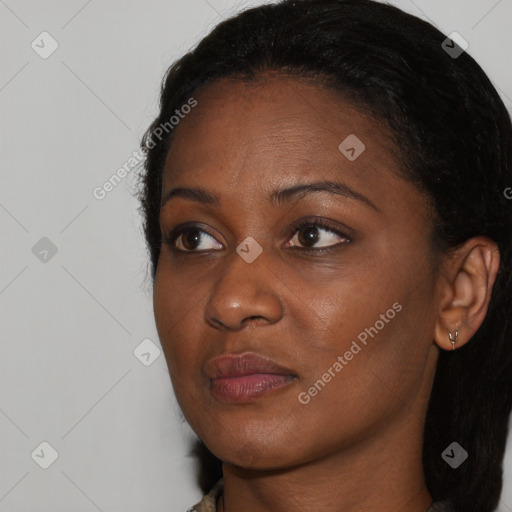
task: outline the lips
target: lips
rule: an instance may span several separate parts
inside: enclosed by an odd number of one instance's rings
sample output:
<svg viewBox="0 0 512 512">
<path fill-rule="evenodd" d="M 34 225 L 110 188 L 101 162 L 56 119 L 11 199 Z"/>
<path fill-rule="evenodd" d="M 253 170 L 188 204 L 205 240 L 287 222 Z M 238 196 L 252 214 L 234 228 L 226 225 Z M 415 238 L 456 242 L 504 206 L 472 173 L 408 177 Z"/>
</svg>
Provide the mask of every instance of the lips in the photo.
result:
<svg viewBox="0 0 512 512">
<path fill-rule="evenodd" d="M 271 391 L 288 385 L 298 377 L 291 369 L 280 365 L 271 359 L 252 353 L 247 353 L 240 355 L 232 355 L 222 356 L 208 361 L 205 367 L 205 374 L 210 378 L 211 384 L 210 391 L 219 400 L 225 402 L 242 402 L 251 401 Z"/>
<path fill-rule="evenodd" d="M 289 375 L 296 376 L 292 370 L 278 364 L 270 358 L 265 357 L 252 353 L 246 353 L 239 355 L 231 355 L 221 356 L 208 361 L 205 368 L 206 375 L 211 379 L 238 377 L 254 374 L 262 374 Z"/>
</svg>

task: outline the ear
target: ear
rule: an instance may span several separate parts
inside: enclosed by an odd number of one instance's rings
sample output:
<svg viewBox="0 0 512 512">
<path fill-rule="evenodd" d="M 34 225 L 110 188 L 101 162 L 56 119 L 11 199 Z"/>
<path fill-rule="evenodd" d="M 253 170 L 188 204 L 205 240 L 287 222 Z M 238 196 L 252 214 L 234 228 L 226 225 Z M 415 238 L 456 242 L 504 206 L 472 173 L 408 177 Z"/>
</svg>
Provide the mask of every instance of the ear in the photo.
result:
<svg viewBox="0 0 512 512">
<path fill-rule="evenodd" d="M 456 249 L 443 261 L 437 288 L 439 301 L 438 314 L 435 327 L 434 336 L 435 343 L 441 348 L 447 350 L 453 349 L 449 334 L 450 332 L 456 344 L 455 348 L 459 348 L 469 341 L 484 321 L 499 268 L 500 260 L 499 250 L 495 242 L 486 237 L 480 236 L 469 239 Z"/>
</svg>

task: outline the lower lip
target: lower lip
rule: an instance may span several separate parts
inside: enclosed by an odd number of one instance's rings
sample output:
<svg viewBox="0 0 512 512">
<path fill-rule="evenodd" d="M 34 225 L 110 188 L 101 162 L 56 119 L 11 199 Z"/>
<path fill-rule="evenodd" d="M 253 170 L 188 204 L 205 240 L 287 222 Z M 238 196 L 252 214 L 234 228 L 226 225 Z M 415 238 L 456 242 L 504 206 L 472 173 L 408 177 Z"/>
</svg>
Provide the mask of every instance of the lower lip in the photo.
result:
<svg viewBox="0 0 512 512">
<path fill-rule="evenodd" d="M 238 402 L 251 400 L 267 393 L 270 391 L 286 386 L 296 378 L 291 375 L 263 374 L 259 373 L 235 377 L 214 379 L 211 383 L 211 391 L 213 395 L 221 399 Z"/>
</svg>

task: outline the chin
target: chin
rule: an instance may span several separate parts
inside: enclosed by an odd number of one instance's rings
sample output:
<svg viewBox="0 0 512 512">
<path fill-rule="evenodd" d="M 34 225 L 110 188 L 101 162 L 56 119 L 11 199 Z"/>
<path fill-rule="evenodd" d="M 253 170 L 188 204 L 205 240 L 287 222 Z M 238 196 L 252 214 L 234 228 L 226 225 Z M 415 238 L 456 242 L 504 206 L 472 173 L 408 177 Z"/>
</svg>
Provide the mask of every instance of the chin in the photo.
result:
<svg viewBox="0 0 512 512">
<path fill-rule="evenodd" d="M 247 470 L 263 471 L 280 470 L 296 466 L 301 464 L 307 462 L 307 453 L 302 446 L 299 448 L 296 443 L 288 439 L 288 444 L 281 440 L 271 444 L 267 443 L 260 443 L 254 439 L 242 439 L 238 441 L 232 438 L 228 439 L 217 439 L 211 443 L 206 443 L 209 449 L 214 455 L 225 463 Z"/>
</svg>

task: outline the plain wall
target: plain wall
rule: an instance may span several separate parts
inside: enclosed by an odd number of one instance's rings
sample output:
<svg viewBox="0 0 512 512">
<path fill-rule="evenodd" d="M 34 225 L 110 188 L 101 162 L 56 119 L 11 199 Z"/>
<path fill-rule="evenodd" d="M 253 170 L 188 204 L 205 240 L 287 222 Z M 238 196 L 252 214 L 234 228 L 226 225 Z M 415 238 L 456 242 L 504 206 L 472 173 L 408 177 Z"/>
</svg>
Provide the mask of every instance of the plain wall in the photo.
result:
<svg viewBox="0 0 512 512">
<path fill-rule="evenodd" d="M 140 137 L 155 115 L 161 78 L 168 66 L 224 18 L 245 6 L 266 3 L 222 0 L 7 0 L 0 2 L 0 38 L 3 50 L 0 71 L 0 145 L 2 186 L 0 190 L 1 259 L 0 280 L 1 349 L 0 362 L 0 512 L 85 511 L 155 512 L 184 511 L 202 497 L 195 483 L 194 459 L 187 455 L 193 435 L 182 419 L 172 391 L 163 353 L 146 367 L 133 352 L 147 338 L 160 348 L 154 324 L 148 266 L 137 202 L 131 194 L 136 181 L 132 171 L 100 200 L 92 193 L 124 165 L 131 170 L 130 159 L 138 151 Z M 446 34 L 457 30 L 469 43 L 468 52 L 477 59 L 497 87 L 510 111 L 512 107 L 512 3 L 505 0 L 403 0 L 393 3 L 436 24 Z M 512 511 L 512 453 L 509 439 L 502 512 Z M 39 466 L 51 460 L 51 449 L 41 442 L 49 443 L 59 456 L 47 470 Z M 45 31 L 59 44 L 55 52 L 42 59 L 53 43 Z"/>
</svg>

